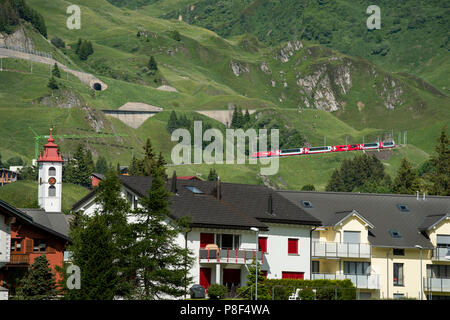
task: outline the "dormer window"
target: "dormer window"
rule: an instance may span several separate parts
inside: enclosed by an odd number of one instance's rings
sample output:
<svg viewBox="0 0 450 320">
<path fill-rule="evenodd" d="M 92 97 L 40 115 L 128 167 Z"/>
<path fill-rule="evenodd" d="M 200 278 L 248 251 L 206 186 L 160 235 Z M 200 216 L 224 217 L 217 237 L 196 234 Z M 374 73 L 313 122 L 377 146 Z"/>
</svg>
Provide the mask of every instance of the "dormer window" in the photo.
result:
<svg viewBox="0 0 450 320">
<path fill-rule="evenodd" d="M 203 192 L 196 187 L 194 186 L 186 186 L 186 190 L 187 189 L 193 193 L 196 194 L 203 194 Z"/>
<path fill-rule="evenodd" d="M 389 232 L 392 238 L 402 238 L 402 236 L 399 231 L 395 230 L 389 230 Z"/>
<path fill-rule="evenodd" d="M 300 200 L 301 205 L 305 208 L 313 208 L 312 203 L 310 201 L 304 200 Z"/>
<path fill-rule="evenodd" d="M 397 207 L 401 212 L 410 212 L 410 211 L 407 205 L 403 204 L 398 204 Z"/>
</svg>

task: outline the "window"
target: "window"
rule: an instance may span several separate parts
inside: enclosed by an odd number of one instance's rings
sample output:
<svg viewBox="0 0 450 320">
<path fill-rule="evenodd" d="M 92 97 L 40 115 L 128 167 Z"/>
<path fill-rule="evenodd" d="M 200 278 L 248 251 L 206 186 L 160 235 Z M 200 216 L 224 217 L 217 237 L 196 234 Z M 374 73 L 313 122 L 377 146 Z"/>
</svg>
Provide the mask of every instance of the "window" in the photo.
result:
<svg viewBox="0 0 450 320">
<path fill-rule="evenodd" d="M 267 253 L 267 237 L 259 237 L 258 239 L 258 243 L 259 251 L 262 251 L 263 253 Z"/>
<path fill-rule="evenodd" d="M 288 239 L 288 254 L 298 254 L 298 239 Z"/>
<path fill-rule="evenodd" d="M 15 239 L 11 239 L 11 252 L 21 252 L 22 250 L 22 245 L 21 247 L 22 241 L 24 239 L 20 239 L 16 238 Z"/>
<path fill-rule="evenodd" d="M 400 293 L 394 293 L 393 295 L 393 299 L 396 300 L 404 298 L 404 294 Z"/>
<path fill-rule="evenodd" d="M 295 272 L 283 271 L 282 274 L 282 279 L 304 279 L 304 272 Z"/>
<path fill-rule="evenodd" d="M 204 248 L 209 244 L 214 244 L 214 234 L 212 233 L 200 233 L 200 248 Z"/>
<path fill-rule="evenodd" d="M 450 279 L 450 265 L 427 265 L 427 277 L 430 278 L 437 278 Z"/>
<path fill-rule="evenodd" d="M 302 200 L 300 202 L 304 208 L 311 208 L 313 207 L 311 202 L 310 201 Z"/>
<path fill-rule="evenodd" d="M 397 207 L 401 212 L 408 212 L 410 211 L 407 205 L 403 204 L 398 204 Z"/>
<path fill-rule="evenodd" d="M 190 191 L 195 194 L 203 194 L 203 192 L 196 187 L 192 186 L 186 186 L 186 188 Z"/>
<path fill-rule="evenodd" d="M 360 231 L 344 231 L 344 243 L 360 243 L 361 233 Z"/>
<path fill-rule="evenodd" d="M 403 256 L 405 255 L 404 250 L 405 249 L 393 249 L 393 255 L 399 256 Z"/>
<path fill-rule="evenodd" d="M 396 230 L 389 230 L 389 232 L 392 238 L 402 238 L 402 235 Z"/>
<path fill-rule="evenodd" d="M 50 167 L 48 170 L 48 175 L 51 176 L 56 176 L 56 169 L 54 167 Z"/>
<path fill-rule="evenodd" d="M 403 263 L 394 263 L 393 268 L 393 282 L 394 286 L 404 286 Z"/>
<path fill-rule="evenodd" d="M 450 248 L 450 235 L 442 235 L 438 234 L 437 237 L 437 247 L 446 247 Z"/>
<path fill-rule="evenodd" d="M 240 246 L 240 235 L 226 234 L 216 234 L 216 243 L 219 248 L 224 249 L 231 249 L 238 250 Z"/>
<path fill-rule="evenodd" d="M 55 197 L 56 195 L 56 187 L 54 186 L 50 186 L 48 190 L 48 196 L 51 197 Z"/>
<path fill-rule="evenodd" d="M 47 248 L 47 245 L 45 240 L 41 239 L 34 239 L 33 242 L 33 252 L 45 252 Z"/>
<path fill-rule="evenodd" d="M 320 271 L 320 262 L 318 261 L 312 261 L 312 273 L 319 273 Z"/>
<path fill-rule="evenodd" d="M 362 262 L 344 261 L 344 274 L 351 275 L 369 275 L 370 273 L 370 263 L 368 262 Z"/>
</svg>

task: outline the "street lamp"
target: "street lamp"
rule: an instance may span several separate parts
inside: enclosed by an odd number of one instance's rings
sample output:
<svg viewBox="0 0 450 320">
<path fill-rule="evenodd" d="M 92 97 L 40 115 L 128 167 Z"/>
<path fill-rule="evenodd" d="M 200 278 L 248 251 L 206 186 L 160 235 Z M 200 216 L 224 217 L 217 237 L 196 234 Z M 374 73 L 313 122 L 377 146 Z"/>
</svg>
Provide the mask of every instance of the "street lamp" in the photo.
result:
<svg viewBox="0 0 450 320">
<path fill-rule="evenodd" d="M 418 248 L 420 251 L 420 278 L 421 288 L 420 295 L 420 299 L 423 300 L 423 286 L 422 269 L 422 251 L 423 247 L 419 245 L 415 245 L 415 248 Z"/>
<path fill-rule="evenodd" d="M 250 230 L 255 232 L 256 236 L 256 240 L 255 245 L 256 243 L 256 247 L 255 258 L 256 256 L 255 263 L 255 300 L 257 300 L 257 294 L 258 276 L 258 260 L 257 256 L 258 250 L 258 235 L 259 229 L 255 227 L 251 227 Z"/>
</svg>

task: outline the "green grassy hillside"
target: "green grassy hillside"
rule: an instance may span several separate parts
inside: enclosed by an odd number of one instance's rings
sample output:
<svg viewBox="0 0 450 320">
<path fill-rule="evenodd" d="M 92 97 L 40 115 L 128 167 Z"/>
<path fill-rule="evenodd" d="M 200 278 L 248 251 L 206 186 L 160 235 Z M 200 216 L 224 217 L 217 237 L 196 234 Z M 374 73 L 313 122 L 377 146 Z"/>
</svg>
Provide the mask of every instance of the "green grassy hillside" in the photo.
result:
<svg viewBox="0 0 450 320">
<path fill-rule="evenodd" d="M 33 181 L 17 181 L 17 182 L 6 185 L 0 188 L 0 199 L 18 208 L 38 208 L 38 183 Z M 67 213 L 77 201 L 88 194 L 89 190 L 80 186 L 72 184 L 64 183 L 62 189 L 62 210 Z"/>
<path fill-rule="evenodd" d="M 46 86 L 50 76 L 50 66 L 34 63 L 31 75 L 29 62 L 15 59 L 2 59 L 4 70 L 0 74 L 0 151 L 3 159 L 18 155 L 30 162 L 34 154 L 34 134 L 27 128 L 31 126 L 39 135 L 46 135 L 50 126 L 55 126 L 55 134 L 84 135 L 101 132 L 125 134 L 129 136 L 94 139 L 85 138 L 57 140 L 64 155 L 71 156 L 80 142 L 91 150 L 95 158 L 101 155 L 113 164 L 128 165 L 133 154 L 140 155 L 142 146 L 147 138 L 151 139 L 157 151 L 161 151 L 169 162 L 173 145 L 166 127 L 172 109 L 191 118 L 197 110 L 226 110 L 230 107 L 257 109 L 256 117 L 269 113 L 285 127 L 298 129 L 310 145 L 336 144 L 368 142 L 384 138 L 393 133 L 394 139 L 408 131 L 408 146 L 397 150 L 383 160 L 389 173 L 394 175 L 402 157 L 406 156 L 416 166 L 425 161 L 433 151 L 440 129 L 450 118 L 449 97 L 415 74 L 423 74 L 400 68 L 393 68 L 387 63 L 351 56 L 328 48 L 315 39 L 285 42 L 293 38 L 280 38 L 272 43 L 263 38 L 258 39 L 249 33 L 231 32 L 232 37 L 223 38 L 210 30 L 182 22 L 157 18 L 169 9 L 186 8 L 187 2 L 181 0 L 142 2 L 138 10 L 114 6 L 105 0 L 92 1 L 78 0 L 73 2 L 81 7 L 82 25 L 80 30 L 68 30 L 66 24 L 68 3 L 64 1 L 27 0 L 30 5 L 45 17 L 49 39 L 58 36 L 69 45 L 60 51 L 26 24 L 26 32 L 38 50 L 52 52 L 56 59 L 74 69 L 93 73 L 109 86 L 105 91 L 94 91 L 73 76 L 64 74 L 58 79 L 61 89 L 52 91 Z M 281 159 L 279 174 L 270 178 L 272 185 L 292 189 L 311 183 L 322 190 L 333 169 L 350 154 Z M 104 115 L 101 110 L 118 108 L 128 102 L 142 102 L 164 108 L 164 112 L 150 118 L 136 130 L 117 119 Z M 258 167 L 249 165 L 217 165 L 217 170 L 223 181 L 262 183 Z M 79 37 L 93 42 L 94 52 L 86 61 L 79 60 L 74 48 Z M 178 175 L 208 174 L 210 165 L 188 165 L 168 168 L 168 172 L 175 168 Z M 153 54 L 158 64 L 158 72 L 151 74 L 146 65 Z M 422 70 L 431 78 L 442 79 L 441 74 L 431 67 Z M 196 114 L 202 119 L 223 130 L 223 124 Z M 176 88 L 177 92 L 162 91 L 157 89 L 162 84 Z M 445 60 L 437 56 L 433 59 L 445 66 Z M 180 33 L 180 42 L 173 35 L 174 29 Z M 252 9 L 257 17 L 257 6 Z M 197 8 L 203 8 L 199 1 Z M 334 6 L 325 1 L 326 6 Z"/>
</svg>

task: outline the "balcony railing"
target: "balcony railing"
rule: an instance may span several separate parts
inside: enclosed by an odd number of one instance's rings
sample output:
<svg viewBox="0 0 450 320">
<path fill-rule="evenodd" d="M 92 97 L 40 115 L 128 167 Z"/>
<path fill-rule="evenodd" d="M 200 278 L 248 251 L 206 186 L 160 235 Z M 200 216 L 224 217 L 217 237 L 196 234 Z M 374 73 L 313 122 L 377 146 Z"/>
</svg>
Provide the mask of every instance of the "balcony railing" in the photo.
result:
<svg viewBox="0 0 450 320">
<path fill-rule="evenodd" d="M 371 258 L 371 248 L 370 244 L 350 243 L 346 243 L 326 242 L 312 241 L 312 257 L 318 257 L 341 258 L 343 257 L 348 258 Z"/>
<path fill-rule="evenodd" d="M 450 261 L 450 248 L 446 247 L 436 247 L 433 251 L 433 253 L 432 260 L 443 261 Z"/>
<path fill-rule="evenodd" d="M 11 254 L 9 264 L 29 264 L 30 261 L 29 256 L 28 254 Z"/>
<path fill-rule="evenodd" d="M 249 250 L 243 250 L 221 249 L 199 249 L 199 261 L 203 263 L 231 263 L 244 264 L 251 263 L 256 258 L 259 262 L 263 263 L 263 254 L 261 251 Z"/>
<path fill-rule="evenodd" d="M 331 280 L 343 280 L 348 279 L 352 281 L 356 288 L 363 289 L 380 289 L 379 275 L 375 274 L 371 275 L 361 275 L 339 274 L 315 273 L 312 273 L 312 280 L 322 280 L 326 279 Z"/>
<path fill-rule="evenodd" d="M 425 291 L 446 292 L 450 292 L 450 278 L 430 278 L 426 277 L 425 279 L 424 277 L 424 289 Z"/>
</svg>

